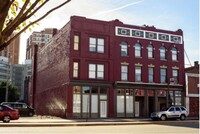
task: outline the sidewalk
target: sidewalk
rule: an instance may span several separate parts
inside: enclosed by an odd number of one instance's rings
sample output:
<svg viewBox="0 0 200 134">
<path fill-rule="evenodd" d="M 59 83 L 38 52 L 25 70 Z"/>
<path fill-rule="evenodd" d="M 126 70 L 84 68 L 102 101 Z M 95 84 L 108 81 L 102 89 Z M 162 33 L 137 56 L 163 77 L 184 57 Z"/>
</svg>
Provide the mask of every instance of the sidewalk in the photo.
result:
<svg viewBox="0 0 200 134">
<path fill-rule="evenodd" d="M 186 120 L 182 121 L 178 120 L 172 121 L 153 121 L 149 118 L 128 118 L 130 119 L 125 118 L 101 119 L 65 119 L 57 117 L 45 116 L 35 116 L 33 117 L 20 117 L 20 119 L 18 120 L 11 120 L 10 123 L 4 123 L 0 122 L 0 127 L 40 127 L 59 126 L 93 126 L 112 125 L 142 125 L 147 124 L 145 125 L 152 124 L 181 124 L 185 123 L 194 124 L 200 123 L 199 122 L 198 118 L 189 118 Z"/>
</svg>

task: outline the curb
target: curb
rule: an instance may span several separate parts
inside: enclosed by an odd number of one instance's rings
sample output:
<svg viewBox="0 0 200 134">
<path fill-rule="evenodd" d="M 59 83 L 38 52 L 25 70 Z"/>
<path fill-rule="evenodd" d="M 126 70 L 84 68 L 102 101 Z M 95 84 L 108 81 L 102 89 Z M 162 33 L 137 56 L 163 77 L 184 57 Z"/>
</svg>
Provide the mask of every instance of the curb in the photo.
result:
<svg viewBox="0 0 200 134">
<path fill-rule="evenodd" d="M 68 123 L 38 123 L 40 122 L 36 123 L 3 123 L 1 124 L 0 122 L 0 127 L 50 127 L 67 126 L 99 126 L 116 125 L 142 125 L 157 124 L 164 125 L 171 124 L 169 125 L 174 124 L 199 124 L 199 121 L 197 120 L 193 121 L 157 121 L 141 122 L 84 122 Z"/>
</svg>

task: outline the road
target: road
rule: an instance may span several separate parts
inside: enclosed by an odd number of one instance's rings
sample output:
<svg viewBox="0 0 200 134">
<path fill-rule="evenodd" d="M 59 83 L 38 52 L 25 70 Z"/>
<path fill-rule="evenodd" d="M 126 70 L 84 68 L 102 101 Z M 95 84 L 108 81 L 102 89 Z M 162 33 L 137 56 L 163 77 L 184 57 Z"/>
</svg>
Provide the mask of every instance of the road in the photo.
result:
<svg viewBox="0 0 200 134">
<path fill-rule="evenodd" d="M 1 127 L 0 130 L 0 134 L 199 134 L 199 124 L 186 124 L 166 125 L 162 125 L 150 124 L 148 125 L 124 125 L 104 126 L 71 126 L 51 127 Z"/>
</svg>

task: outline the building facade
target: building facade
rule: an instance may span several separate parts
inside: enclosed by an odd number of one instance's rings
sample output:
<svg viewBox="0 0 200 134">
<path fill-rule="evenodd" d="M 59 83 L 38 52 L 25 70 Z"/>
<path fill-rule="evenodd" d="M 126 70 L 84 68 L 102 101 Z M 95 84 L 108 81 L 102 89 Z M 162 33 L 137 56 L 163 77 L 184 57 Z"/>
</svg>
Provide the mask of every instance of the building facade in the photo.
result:
<svg viewBox="0 0 200 134">
<path fill-rule="evenodd" d="M 10 66 L 9 59 L 7 57 L 1 56 L 0 57 L 0 81 L 8 81 L 10 79 L 11 75 L 11 70 L 10 72 L 11 64 Z"/>
<path fill-rule="evenodd" d="M 20 48 L 20 36 L 19 36 L 15 38 L 4 50 L 0 51 L 0 56 L 7 57 L 9 58 L 9 62 L 12 64 L 19 64 L 19 60 Z M 14 36 L 15 33 L 14 33 L 10 36 Z"/>
<path fill-rule="evenodd" d="M 42 47 L 57 33 L 57 29 L 53 28 L 47 28 L 39 32 L 34 31 L 27 40 L 26 55 L 26 59 L 32 59 L 32 58 L 34 51 L 34 45 L 39 45 L 37 46 Z"/>
<path fill-rule="evenodd" d="M 47 114 L 70 118 L 101 118 L 134 117 L 149 117 L 150 113 L 172 105 L 184 105 L 184 97 L 183 99 L 185 78 L 184 71 L 184 49 L 183 34 L 182 30 L 172 31 L 157 29 L 153 26 L 138 26 L 123 24 L 120 20 L 107 21 L 103 21 L 88 19 L 84 17 L 72 16 L 70 20 L 51 41 L 42 48 L 35 52 L 33 75 L 33 105 L 39 114 Z"/>
<path fill-rule="evenodd" d="M 199 63 L 196 61 L 194 64 L 194 66 L 186 68 L 185 70 L 186 86 L 186 106 L 189 112 L 189 116 L 194 117 L 199 117 Z"/>
<path fill-rule="evenodd" d="M 13 85 L 15 85 L 18 89 L 20 93 L 20 100 L 24 100 L 24 88 L 25 72 L 25 65 L 21 64 L 12 64 L 11 67 L 11 75 L 10 79 Z"/>
</svg>

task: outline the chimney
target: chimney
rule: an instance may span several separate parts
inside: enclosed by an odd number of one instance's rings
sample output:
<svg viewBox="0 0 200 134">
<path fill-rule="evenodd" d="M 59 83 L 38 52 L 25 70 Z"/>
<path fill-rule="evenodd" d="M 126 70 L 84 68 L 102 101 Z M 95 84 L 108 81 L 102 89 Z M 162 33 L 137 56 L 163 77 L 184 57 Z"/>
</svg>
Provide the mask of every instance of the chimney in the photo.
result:
<svg viewBox="0 0 200 134">
<path fill-rule="evenodd" d="M 196 67 L 199 65 L 197 60 L 196 62 L 195 60 L 194 65 Z"/>
</svg>

